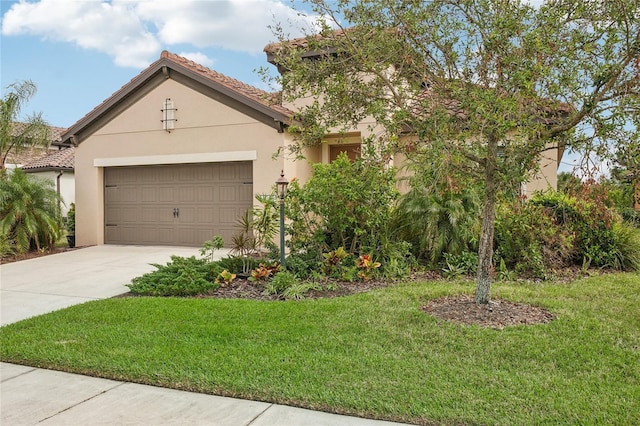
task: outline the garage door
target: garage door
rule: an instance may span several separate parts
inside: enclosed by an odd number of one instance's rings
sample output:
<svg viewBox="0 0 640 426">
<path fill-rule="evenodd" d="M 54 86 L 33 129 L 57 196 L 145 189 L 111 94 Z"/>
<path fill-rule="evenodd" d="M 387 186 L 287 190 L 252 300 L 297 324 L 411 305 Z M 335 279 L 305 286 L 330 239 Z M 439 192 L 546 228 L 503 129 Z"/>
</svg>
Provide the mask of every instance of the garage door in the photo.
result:
<svg viewBox="0 0 640 426">
<path fill-rule="evenodd" d="M 253 206 L 252 162 L 231 162 L 227 163 L 215 163 L 105 168 L 105 244 L 175 245 L 199 246 L 214 235 L 222 235 L 226 245 L 230 244 L 236 221 L 247 210 Z"/>
</svg>

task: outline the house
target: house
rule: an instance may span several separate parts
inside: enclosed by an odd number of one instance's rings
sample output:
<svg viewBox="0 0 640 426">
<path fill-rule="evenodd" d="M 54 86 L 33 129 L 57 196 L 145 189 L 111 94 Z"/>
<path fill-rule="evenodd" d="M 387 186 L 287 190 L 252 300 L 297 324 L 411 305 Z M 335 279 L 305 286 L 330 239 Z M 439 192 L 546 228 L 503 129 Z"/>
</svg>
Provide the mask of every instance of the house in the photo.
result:
<svg viewBox="0 0 640 426">
<path fill-rule="evenodd" d="M 256 194 L 270 193 L 282 170 L 287 178 L 295 177 L 303 182 L 312 174 L 311 162 L 330 162 L 341 150 L 357 156 L 362 136 L 366 136 L 367 122 L 347 135 L 327 135 L 325 143 L 306 152 L 307 161 L 297 161 L 284 155 L 276 155 L 295 141 L 287 129 L 294 119 L 294 110 L 275 101 L 274 95 L 209 69 L 178 55 L 163 50 L 160 58 L 62 134 L 62 141 L 75 146 L 76 202 L 76 244 L 81 246 L 99 244 L 174 245 L 198 246 L 214 235 L 221 235 L 228 244 L 235 233 L 235 221 L 254 204 Z M 553 188 L 557 169 L 557 158 L 549 158 L 548 182 Z M 403 159 L 399 156 L 392 160 L 399 165 Z"/>
<path fill-rule="evenodd" d="M 75 202 L 75 186 L 74 167 L 75 147 L 64 147 L 58 150 L 53 151 L 35 160 L 28 163 L 21 167 L 24 172 L 52 181 L 55 185 L 56 190 L 62 199 L 61 211 L 63 216 L 66 216 L 71 204 Z"/>
<path fill-rule="evenodd" d="M 47 154 L 53 153 L 60 149 L 61 149 L 61 138 L 66 129 L 61 127 L 49 126 L 51 133 L 51 140 L 49 146 L 45 147 L 40 146 L 24 148 L 17 150 L 13 149 L 6 154 L 6 158 L 4 160 L 4 166 L 8 169 L 12 169 L 19 168 L 36 160 Z M 26 123 L 18 122 L 13 122 L 11 130 L 12 136 L 17 136 L 23 133 L 27 125 Z"/>
<path fill-rule="evenodd" d="M 291 51 L 295 51 L 298 57 L 309 64 L 321 58 L 337 58 L 336 63 L 360 62 L 347 60 L 351 43 L 347 35 L 352 31 L 361 36 L 356 27 L 333 30 L 320 34 L 268 44 L 264 49 L 268 62 L 275 66 L 284 77 L 288 71 L 286 55 Z M 448 114 L 462 122 L 466 121 L 466 114 L 455 99 L 435 96 L 430 83 L 416 68 L 398 66 L 381 60 L 374 50 L 377 63 L 386 69 L 378 72 L 382 75 L 390 75 L 397 74 L 401 81 L 407 82 L 407 78 L 413 78 L 420 88 L 409 96 L 397 95 L 410 105 L 414 116 L 420 118 L 429 115 L 432 111 L 426 110 L 422 101 L 429 101 L 444 108 Z M 360 141 L 381 133 L 380 126 L 373 117 L 367 116 L 345 134 L 336 132 L 325 136 L 323 140 L 322 153 L 312 158 L 317 161 L 330 162 L 335 156 L 335 152 L 345 149 L 349 152 L 359 151 Z M 539 156 L 537 172 L 519 188 L 521 195 L 530 196 L 537 191 L 557 188 L 557 171 L 562 159 L 564 148 L 563 144 L 549 143 Z M 569 105 L 549 102 L 549 106 L 539 107 L 534 112 L 537 121 L 548 124 L 553 123 L 556 117 L 565 115 L 572 109 Z M 299 111 L 310 105 L 313 95 L 296 93 L 295 99 L 284 106 L 293 111 Z M 412 145 L 416 138 L 414 130 L 408 124 L 402 133 L 396 136 L 407 145 Z M 396 153 L 390 161 L 398 170 L 402 170 L 407 158 L 401 153 Z M 366 81 L 362 71 L 356 66 L 350 72 L 340 71 Z M 326 67 L 322 66 L 318 74 L 328 78 L 323 71 L 334 69 L 330 66 Z M 397 30 L 389 28 L 381 34 L 394 34 Z M 396 95 L 387 92 L 388 98 L 397 99 Z M 335 79 L 343 84 L 349 79 Z M 383 80 L 387 83 L 393 82 L 394 78 Z M 363 27 L 366 33 L 370 32 L 370 27 Z M 395 74 L 396 69 L 404 70 Z M 412 73 L 410 77 L 406 77 L 408 72 Z M 283 86 L 283 91 L 290 89 Z M 321 94 L 320 101 L 325 97 Z"/>
<path fill-rule="evenodd" d="M 51 133 L 51 140 L 48 146 L 44 147 L 40 146 L 23 148 L 18 150 L 12 150 L 7 153 L 4 165 L 8 170 L 19 168 L 26 172 L 51 181 L 59 194 L 62 198 L 63 202 L 61 206 L 62 213 L 65 217 L 70 204 L 74 202 L 75 185 L 74 180 L 74 169 L 73 165 L 74 159 L 73 149 L 62 143 L 61 138 L 66 129 L 61 127 L 49 126 Z M 14 122 L 11 130 L 13 135 L 21 134 L 26 127 L 26 123 Z"/>
<path fill-rule="evenodd" d="M 62 139 L 75 145 L 76 203 L 76 245 L 100 244 L 181 245 L 197 246 L 214 235 L 221 235 L 228 244 L 235 232 L 235 222 L 254 202 L 256 194 L 270 193 L 282 169 L 287 177 L 304 177 L 304 168 L 311 170 L 308 165 L 279 157 L 274 159 L 273 154 L 293 141 L 286 130 L 293 114 L 290 110 L 273 104 L 268 93 L 216 72 L 165 50 L 159 59 L 67 130 Z"/>
</svg>

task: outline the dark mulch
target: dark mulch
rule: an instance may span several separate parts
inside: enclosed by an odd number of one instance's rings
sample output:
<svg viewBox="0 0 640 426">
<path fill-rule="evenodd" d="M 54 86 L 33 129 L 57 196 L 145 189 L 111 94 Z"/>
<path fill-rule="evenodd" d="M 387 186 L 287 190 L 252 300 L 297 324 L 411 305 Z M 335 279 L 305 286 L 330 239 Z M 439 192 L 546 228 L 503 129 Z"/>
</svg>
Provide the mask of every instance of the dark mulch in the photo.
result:
<svg viewBox="0 0 640 426">
<path fill-rule="evenodd" d="M 440 319 L 452 322 L 468 325 L 476 325 L 490 328 L 501 329 L 507 326 L 539 324 L 551 322 L 556 317 L 551 313 L 543 308 L 521 303 L 517 303 L 495 298 L 488 304 L 482 305 L 476 304 L 473 297 L 468 295 L 459 295 L 457 296 L 450 296 L 430 301 L 422 307 L 423 311 Z"/>
<path fill-rule="evenodd" d="M 466 295 L 450 296 L 430 301 L 421 308 L 424 312 L 443 320 L 468 325 L 474 324 L 483 327 L 499 329 L 515 325 L 548 323 L 554 319 L 554 315 L 543 308 L 494 298 L 488 305 L 476 305 L 472 296 Z M 254 283 L 244 279 L 237 279 L 231 284 L 220 288 L 210 294 L 197 296 L 201 298 L 228 298 L 262 300 L 281 300 L 281 296 L 264 294 L 264 285 L 260 283 Z M 394 284 L 389 282 L 373 280 L 365 282 L 342 282 L 320 283 L 323 290 L 312 290 L 304 296 L 309 299 L 330 298 L 365 292 L 378 288 L 386 287 Z M 4 264 L 73 250 L 76 248 L 59 247 L 47 252 L 31 252 L 21 255 L 7 257 L 0 259 L 0 263 Z M 412 280 L 434 280 L 442 278 L 437 272 L 424 272 L 411 276 Z M 560 280 L 564 282 L 573 280 L 583 275 L 580 271 L 576 270 L 566 270 Z M 130 293 L 119 297 L 131 297 Z"/>
<path fill-rule="evenodd" d="M 76 248 L 62 247 L 56 247 L 56 248 L 49 250 L 39 252 L 37 251 L 31 251 L 26 253 L 13 255 L 0 258 L 0 264 L 5 264 L 45 256 L 61 253 L 69 251 L 76 250 Z"/>
<path fill-rule="evenodd" d="M 333 282 L 317 283 L 322 290 L 311 290 L 304 295 L 306 299 L 334 298 L 353 294 L 366 292 L 378 288 L 386 287 L 391 285 L 389 282 L 372 280 L 365 282 Z M 235 298 L 259 300 L 283 300 L 283 297 L 279 295 L 268 295 L 264 294 L 264 284 L 259 282 L 253 282 L 243 279 L 236 279 L 232 283 L 220 288 L 210 294 L 198 296 L 202 298 Z"/>
</svg>

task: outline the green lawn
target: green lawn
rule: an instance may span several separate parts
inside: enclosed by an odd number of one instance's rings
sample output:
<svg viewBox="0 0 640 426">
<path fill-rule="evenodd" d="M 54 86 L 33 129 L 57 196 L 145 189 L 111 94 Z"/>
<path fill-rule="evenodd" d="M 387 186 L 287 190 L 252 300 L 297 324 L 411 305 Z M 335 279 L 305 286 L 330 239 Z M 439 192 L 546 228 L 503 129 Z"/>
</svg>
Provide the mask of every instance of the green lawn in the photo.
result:
<svg viewBox="0 0 640 426">
<path fill-rule="evenodd" d="M 450 294 L 473 291 L 473 282 L 430 282 L 400 285 L 364 294 L 334 299 L 282 302 L 205 299 L 119 298 L 88 303 L 0 328 L 0 358 L 5 361 L 174 388 L 262 400 L 355 415 L 426 424 L 638 424 L 640 420 L 640 274 L 616 274 L 580 280 L 571 284 L 494 284 L 493 295 L 546 307 L 558 317 L 550 324 L 510 327 L 500 331 L 440 322 L 419 310 L 426 300 Z"/>
</svg>

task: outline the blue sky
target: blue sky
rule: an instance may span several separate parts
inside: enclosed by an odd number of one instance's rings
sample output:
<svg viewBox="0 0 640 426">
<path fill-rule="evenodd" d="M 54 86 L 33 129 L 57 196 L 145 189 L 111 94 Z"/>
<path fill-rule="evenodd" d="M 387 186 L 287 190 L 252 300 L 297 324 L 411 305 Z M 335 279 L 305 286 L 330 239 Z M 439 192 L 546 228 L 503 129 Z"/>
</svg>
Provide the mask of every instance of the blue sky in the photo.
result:
<svg viewBox="0 0 640 426">
<path fill-rule="evenodd" d="M 187 57 L 217 71 L 258 87 L 267 88 L 254 70 L 268 64 L 262 50 L 274 37 L 268 27 L 275 22 L 292 22 L 291 28 L 310 27 L 315 21 L 315 16 L 300 17 L 292 8 L 289 0 L 151 0 L 140 1 L 119 0 L 60 0 L 16 1 L 0 0 L 2 24 L 0 39 L 0 85 L 4 96 L 8 85 L 20 80 L 32 80 L 39 90 L 21 113 L 41 112 L 52 126 L 69 127 L 158 58 L 164 49 Z M 292 30 L 292 36 L 302 35 Z"/>
<path fill-rule="evenodd" d="M 301 16 L 291 6 L 302 9 L 302 2 L 295 0 L 58 0 L 20 1 L 0 0 L 0 84 L 3 96 L 8 85 L 20 80 L 32 80 L 39 90 L 22 111 L 22 116 L 39 111 L 51 125 L 65 128 L 71 126 L 157 59 L 164 49 L 189 58 L 217 71 L 263 89 L 268 89 L 254 70 L 262 66 L 269 66 L 262 50 L 274 37 L 269 26 L 277 22 L 288 26 L 291 37 L 300 36 L 299 28 L 312 28 L 318 16 Z M 541 0 L 531 0 L 531 4 L 540 4 Z M 563 170 L 572 169 L 565 164 Z"/>
</svg>

